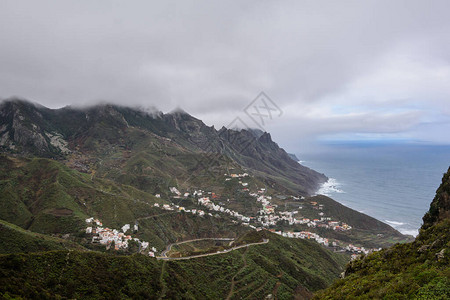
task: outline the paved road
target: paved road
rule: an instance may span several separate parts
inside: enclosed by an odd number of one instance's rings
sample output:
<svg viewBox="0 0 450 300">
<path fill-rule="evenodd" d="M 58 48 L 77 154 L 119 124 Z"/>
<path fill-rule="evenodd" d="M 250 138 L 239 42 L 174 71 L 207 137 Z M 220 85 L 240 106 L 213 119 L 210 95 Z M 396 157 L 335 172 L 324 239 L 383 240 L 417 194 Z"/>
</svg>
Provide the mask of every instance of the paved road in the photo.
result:
<svg viewBox="0 0 450 300">
<path fill-rule="evenodd" d="M 265 244 L 269 242 L 269 240 L 264 238 L 262 242 L 260 242 L 247 244 L 238 246 L 213 253 L 211 253 L 196 255 L 191 256 L 174 258 L 163 256 L 156 257 L 157 259 L 162 260 L 186 260 L 190 259 L 195 258 L 210 256 L 214 255 L 223 254 L 242 248 L 251 246 L 256 245 Z M 166 251 L 167 249 L 163 252 L 164 256 L 167 252 Z M 212 239 L 217 240 L 219 239 L 209 238 Z M 171 246 L 170 244 L 168 247 Z"/>
<path fill-rule="evenodd" d="M 171 250 L 172 246 L 186 243 L 198 241 L 205 240 L 214 240 L 229 241 L 233 241 L 236 239 L 234 238 L 197 238 L 199 239 L 195 239 L 178 242 L 170 244 L 165 248 L 167 249 L 163 251 L 161 255 L 161 257 L 167 257 L 167 253 Z"/>
<path fill-rule="evenodd" d="M 145 217 L 137 218 L 137 220 L 141 220 L 148 219 L 155 217 L 159 217 L 165 215 L 174 214 L 179 212 L 177 211 L 170 211 L 168 212 L 164 212 L 159 214 L 147 216 Z"/>
</svg>

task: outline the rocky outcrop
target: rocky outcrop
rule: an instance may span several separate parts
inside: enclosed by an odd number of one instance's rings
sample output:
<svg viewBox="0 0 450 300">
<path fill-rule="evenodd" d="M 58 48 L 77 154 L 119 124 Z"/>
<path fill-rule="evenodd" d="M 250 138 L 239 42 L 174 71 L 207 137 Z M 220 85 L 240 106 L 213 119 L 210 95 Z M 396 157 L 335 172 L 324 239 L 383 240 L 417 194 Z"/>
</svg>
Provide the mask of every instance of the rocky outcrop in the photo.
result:
<svg viewBox="0 0 450 300">
<path fill-rule="evenodd" d="M 43 130 L 40 125 L 43 122 L 42 115 L 37 112 L 31 113 L 33 117 L 30 117 L 30 109 L 28 109 L 31 104 L 24 101 L 17 100 L 6 103 L 3 103 L 0 108 L 0 115 L 2 116 L 1 127 L 2 131 L 0 132 L 1 138 L 1 146 L 9 150 L 33 153 L 44 154 L 49 151 L 49 143 L 43 133 Z"/>
<path fill-rule="evenodd" d="M 438 222 L 445 219 L 450 219 L 450 167 L 447 172 L 443 177 L 442 182 L 436 193 L 435 197 L 430 205 L 429 211 L 424 215 L 423 219 L 424 225 L 423 223 L 422 229 L 426 229 L 432 226 Z"/>
</svg>

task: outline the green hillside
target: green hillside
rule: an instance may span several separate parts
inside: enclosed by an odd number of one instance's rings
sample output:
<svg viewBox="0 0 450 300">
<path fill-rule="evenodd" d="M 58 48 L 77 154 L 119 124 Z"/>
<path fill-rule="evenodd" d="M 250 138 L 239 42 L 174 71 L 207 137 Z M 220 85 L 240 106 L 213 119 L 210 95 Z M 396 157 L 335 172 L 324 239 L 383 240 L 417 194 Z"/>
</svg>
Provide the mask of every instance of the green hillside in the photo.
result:
<svg viewBox="0 0 450 300">
<path fill-rule="evenodd" d="M 76 232 L 85 227 L 85 219 L 91 216 L 99 217 L 109 226 L 118 226 L 133 221 L 137 218 L 150 215 L 153 211 L 152 205 L 155 201 L 154 197 L 129 186 L 122 185 L 103 179 L 93 179 L 90 175 L 81 173 L 71 169 L 54 160 L 38 158 L 29 159 L 11 157 L 0 155 L 0 183 L 2 192 L 0 196 L 0 218 L 29 230 L 44 233 L 67 233 Z M 134 199 L 140 199 L 139 203 Z"/>
<path fill-rule="evenodd" d="M 17 226 L 2 220 L 0 220 L 0 253 L 4 254 L 11 253 L 33 252 L 37 252 L 53 250 L 63 250 L 67 249 L 80 250 L 84 249 L 79 244 L 59 238 L 53 237 L 43 234 L 35 233 L 21 228 Z"/>
<path fill-rule="evenodd" d="M 290 299 L 295 294 L 309 296 L 311 292 L 327 286 L 341 271 L 346 258 L 327 251 L 316 244 L 308 241 L 283 238 L 267 232 L 261 232 L 261 237 L 269 238 L 269 243 L 241 249 L 224 254 L 182 261 L 162 261 L 140 255 L 118 256 L 94 252 L 64 251 L 56 251 L 28 254 L 0 255 L 0 295 L 4 297 L 21 297 L 30 298 L 43 297 L 56 298 L 61 297 L 91 299 L 134 299 L 139 298 L 154 299 L 158 298 L 173 299 L 224 299 L 228 296 L 232 299 L 249 298 L 260 299 L 270 294 L 279 299 Z"/>
<path fill-rule="evenodd" d="M 2 192 L 0 196 L 0 219 L 4 220 L 34 232 L 59 235 L 64 234 L 79 235 L 86 227 L 85 219 L 92 216 L 101 220 L 106 227 L 119 228 L 126 224 L 133 224 L 138 223 L 140 229 L 135 236 L 147 241 L 159 249 L 164 248 L 169 242 L 200 237 L 233 237 L 248 230 L 247 228 L 233 224 L 229 218 L 201 217 L 184 213 L 165 211 L 152 205 L 157 202 L 161 204 L 168 202 L 130 186 L 119 184 L 109 180 L 98 178 L 71 169 L 54 160 L 37 158 L 29 159 L 0 155 L 0 183 Z"/>
</svg>

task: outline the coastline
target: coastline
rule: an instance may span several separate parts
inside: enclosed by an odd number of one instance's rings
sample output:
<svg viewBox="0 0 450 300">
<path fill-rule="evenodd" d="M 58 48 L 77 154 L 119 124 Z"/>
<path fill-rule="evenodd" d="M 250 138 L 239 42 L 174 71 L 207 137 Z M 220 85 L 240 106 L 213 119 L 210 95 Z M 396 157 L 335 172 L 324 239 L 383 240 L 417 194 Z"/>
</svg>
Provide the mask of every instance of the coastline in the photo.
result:
<svg viewBox="0 0 450 300">
<path fill-rule="evenodd" d="M 373 217 L 389 225 L 404 234 L 416 236 L 422 224 L 422 218 L 429 209 L 431 199 L 433 199 L 443 174 L 450 164 L 449 156 L 450 146 L 446 145 L 412 145 L 408 144 L 366 145 L 342 143 L 330 145 L 323 144 L 313 151 L 297 154 L 301 164 L 325 174 L 337 180 L 320 186 L 314 192 L 326 194 L 343 205 Z M 344 193 L 333 190 L 333 186 Z"/>
<path fill-rule="evenodd" d="M 363 210 L 359 210 L 351 205 L 345 201 L 340 200 L 333 197 L 333 194 L 347 194 L 341 187 L 341 185 L 335 178 L 329 177 L 327 181 L 321 184 L 317 191 L 312 195 L 322 195 L 326 196 L 343 205 L 347 207 L 368 215 L 373 218 L 377 219 L 377 220 L 390 226 L 404 235 L 409 235 L 415 237 L 419 234 L 419 228 L 415 229 L 408 228 L 404 228 L 405 225 L 409 225 L 408 223 L 394 220 L 389 220 L 385 218 L 381 219 L 374 216 L 370 214 Z"/>
</svg>

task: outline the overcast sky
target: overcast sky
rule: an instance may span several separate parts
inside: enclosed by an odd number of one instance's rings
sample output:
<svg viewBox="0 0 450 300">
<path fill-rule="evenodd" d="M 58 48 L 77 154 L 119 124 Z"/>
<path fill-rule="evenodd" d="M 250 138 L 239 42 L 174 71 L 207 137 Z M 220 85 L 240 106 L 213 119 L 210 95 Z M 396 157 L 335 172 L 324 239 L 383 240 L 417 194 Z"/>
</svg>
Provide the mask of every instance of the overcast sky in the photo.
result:
<svg viewBox="0 0 450 300">
<path fill-rule="evenodd" d="M 282 145 L 292 149 L 303 142 L 346 140 L 376 140 L 450 143 L 450 1 L 232 1 L 36 1 L 0 0 L 0 98 L 18 96 L 55 108 L 71 104 L 91 104 L 102 101 L 127 105 L 154 106 L 165 112 L 178 107 L 216 127 L 227 125 L 238 116 L 250 127 L 256 127 L 243 111 L 261 91 L 265 92 L 283 113 L 274 110 L 271 121 L 267 117 L 263 127 Z"/>
</svg>

